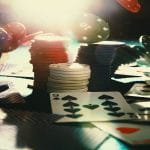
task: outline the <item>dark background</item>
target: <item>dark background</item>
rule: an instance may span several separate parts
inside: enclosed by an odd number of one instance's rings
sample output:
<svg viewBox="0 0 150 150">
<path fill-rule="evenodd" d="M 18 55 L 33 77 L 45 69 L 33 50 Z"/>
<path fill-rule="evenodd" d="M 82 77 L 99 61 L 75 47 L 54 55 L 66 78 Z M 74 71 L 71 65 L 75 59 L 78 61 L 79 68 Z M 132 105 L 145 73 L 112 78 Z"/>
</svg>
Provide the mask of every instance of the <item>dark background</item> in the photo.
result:
<svg viewBox="0 0 150 150">
<path fill-rule="evenodd" d="M 126 40 L 131 39 L 135 39 L 139 38 L 139 36 L 143 34 L 147 34 L 150 35 L 150 0 L 139 0 L 139 2 L 141 5 L 141 9 L 138 13 L 134 13 L 130 12 L 124 8 L 115 0 L 95 0 L 100 2 L 98 6 L 96 2 L 91 9 L 94 13 L 98 15 L 107 21 L 108 21 L 109 25 L 110 25 L 111 33 L 110 39 L 121 39 Z M 101 5 L 102 3 L 102 6 L 99 6 Z"/>
<path fill-rule="evenodd" d="M 116 0 L 93 0 L 93 4 L 90 6 L 89 11 L 99 16 L 108 22 L 110 26 L 111 32 L 110 38 L 109 39 L 113 40 L 117 39 L 124 40 L 129 40 L 138 39 L 140 35 L 146 34 L 150 35 L 150 0 L 139 0 L 140 3 L 142 8 L 141 9 L 138 13 L 132 13 L 127 10 L 124 8 L 119 4 L 118 4 Z M 2 26 L 7 23 L 11 21 L 17 20 L 17 19 L 14 12 L 12 11 L 11 6 L 5 5 L 0 3 L 0 25 Z"/>
</svg>

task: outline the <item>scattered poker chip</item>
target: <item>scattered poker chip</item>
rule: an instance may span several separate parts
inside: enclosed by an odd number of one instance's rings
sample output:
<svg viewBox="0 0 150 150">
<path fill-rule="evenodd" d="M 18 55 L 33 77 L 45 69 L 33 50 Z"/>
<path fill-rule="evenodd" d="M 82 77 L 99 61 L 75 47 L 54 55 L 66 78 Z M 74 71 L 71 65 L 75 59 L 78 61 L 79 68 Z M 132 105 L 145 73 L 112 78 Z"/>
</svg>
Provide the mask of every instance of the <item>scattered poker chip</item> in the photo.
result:
<svg viewBox="0 0 150 150">
<path fill-rule="evenodd" d="M 24 25 L 18 22 L 10 22 L 12 23 L 8 23 L 4 28 L 12 37 L 14 40 L 20 40 L 24 38 L 26 34 L 26 29 Z"/>
<path fill-rule="evenodd" d="M 72 26 L 72 31 L 75 37 L 79 42 L 84 43 L 93 43 L 105 40 L 109 37 L 110 33 L 110 31 L 108 23 L 106 22 L 102 19 L 95 15 L 89 13 L 87 14 L 83 14 L 82 17 L 81 15 L 77 21 L 76 19 Z"/>
<path fill-rule="evenodd" d="M 136 13 L 140 11 L 141 7 L 140 2 L 139 4 L 138 0 L 117 0 L 118 3 L 123 7 L 129 11 L 133 13 Z"/>
</svg>

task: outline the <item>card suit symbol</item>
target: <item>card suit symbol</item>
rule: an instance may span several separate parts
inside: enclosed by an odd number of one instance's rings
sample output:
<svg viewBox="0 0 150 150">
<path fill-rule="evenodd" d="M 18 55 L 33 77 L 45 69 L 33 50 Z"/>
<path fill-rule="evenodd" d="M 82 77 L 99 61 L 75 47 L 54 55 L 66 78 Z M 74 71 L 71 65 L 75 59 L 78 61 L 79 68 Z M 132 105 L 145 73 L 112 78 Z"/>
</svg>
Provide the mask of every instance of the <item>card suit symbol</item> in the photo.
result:
<svg viewBox="0 0 150 150">
<path fill-rule="evenodd" d="M 110 101 L 106 101 L 104 102 L 100 105 L 106 106 L 110 106 L 119 105 L 117 103 Z"/>
<path fill-rule="evenodd" d="M 67 114 L 66 116 L 70 118 L 76 119 L 82 117 L 84 115 L 80 114 Z"/>
<path fill-rule="evenodd" d="M 5 85 L 0 85 L 0 92 L 3 92 L 9 89 L 9 87 L 6 83 Z"/>
<path fill-rule="evenodd" d="M 111 99 L 115 99 L 111 96 L 107 95 L 102 95 L 97 98 L 99 99 L 103 99 L 101 100 L 108 99 L 106 100 Z"/>
<path fill-rule="evenodd" d="M 113 113 L 108 113 L 108 115 L 116 117 L 121 117 L 125 115 L 125 113 L 121 112 L 116 112 L 118 113 L 115 112 Z"/>
<path fill-rule="evenodd" d="M 53 98 L 53 100 L 60 100 L 59 95 L 60 94 L 52 94 Z"/>
<path fill-rule="evenodd" d="M 93 110 L 99 107 L 99 105 L 87 104 L 89 105 L 83 105 L 83 107 Z"/>
<path fill-rule="evenodd" d="M 64 111 L 72 113 L 75 113 L 81 110 L 82 109 L 76 108 L 72 108 L 74 109 L 64 109 Z"/>
<path fill-rule="evenodd" d="M 127 127 L 118 127 L 120 128 L 115 128 L 122 133 L 127 134 L 131 134 L 136 132 L 140 130 L 139 128 L 135 128 Z"/>
<path fill-rule="evenodd" d="M 110 111 L 114 111 L 112 112 L 120 110 L 122 108 L 118 107 L 106 107 L 103 109 Z"/>
<path fill-rule="evenodd" d="M 65 107 L 75 106 L 73 107 L 78 106 L 79 106 L 79 104 L 71 102 L 68 102 L 62 105 Z"/>
<path fill-rule="evenodd" d="M 64 100 L 71 100 L 69 101 L 73 100 L 77 100 L 77 98 L 69 95 L 66 96 L 61 99 Z"/>
<path fill-rule="evenodd" d="M 127 113 L 125 114 L 129 115 L 130 118 L 134 118 L 138 119 L 138 116 L 134 113 Z"/>
</svg>

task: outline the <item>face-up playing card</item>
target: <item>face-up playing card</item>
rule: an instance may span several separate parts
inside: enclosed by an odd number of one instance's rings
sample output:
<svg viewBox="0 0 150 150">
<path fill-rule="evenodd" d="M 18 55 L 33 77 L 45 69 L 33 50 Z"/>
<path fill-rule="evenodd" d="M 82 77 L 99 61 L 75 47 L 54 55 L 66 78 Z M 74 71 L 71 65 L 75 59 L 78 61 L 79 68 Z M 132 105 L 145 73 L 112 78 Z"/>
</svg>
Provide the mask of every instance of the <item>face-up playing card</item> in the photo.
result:
<svg viewBox="0 0 150 150">
<path fill-rule="evenodd" d="M 96 126 L 96 127 L 101 129 L 120 139 L 130 144 L 136 145 L 145 144 L 150 144 L 150 126 L 148 125 L 126 123 L 120 123 L 104 122 L 106 123 L 102 122 L 98 123 L 99 122 L 95 123 L 97 122 L 93 123 L 95 122 L 91 123 Z"/>
<path fill-rule="evenodd" d="M 71 93 L 50 93 L 51 104 L 52 108 L 52 112 L 55 114 L 63 115 L 65 117 L 60 119 L 56 122 L 80 122 L 99 121 L 120 120 L 136 119 L 137 117 L 133 110 L 123 97 L 119 92 L 83 92 L 77 93 L 79 92 L 75 92 Z"/>
</svg>

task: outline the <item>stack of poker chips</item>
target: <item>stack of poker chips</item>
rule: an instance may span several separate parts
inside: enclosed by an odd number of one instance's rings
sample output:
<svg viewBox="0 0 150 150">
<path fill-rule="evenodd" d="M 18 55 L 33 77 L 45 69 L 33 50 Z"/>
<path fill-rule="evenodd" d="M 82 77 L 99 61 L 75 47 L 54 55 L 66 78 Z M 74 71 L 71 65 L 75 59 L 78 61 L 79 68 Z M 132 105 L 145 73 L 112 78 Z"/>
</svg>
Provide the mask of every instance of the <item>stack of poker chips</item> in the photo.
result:
<svg viewBox="0 0 150 150">
<path fill-rule="evenodd" d="M 33 64 L 34 80 L 34 90 L 43 90 L 45 91 L 47 87 L 47 83 L 49 71 L 49 65 L 51 64 L 64 63 L 68 61 L 68 57 L 66 52 L 66 48 L 69 40 L 63 37 L 55 36 L 39 36 L 37 37 L 36 37 L 34 42 L 33 42 L 31 47 L 30 50 L 31 55 L 31 59 L 30 63 Z"/>
<path fill-rule="evenodd" d="M 68 63 L 61 63 L 59 64 L 53 64 L 49 66 L 50 72 L 48 80 L 48 85 L 47 83 L 48 88 L 48 92 L 83 92 L 88 90 L 88 88 L 87 86 L 89 82 L 90 75 L 91 73 L 90 68 L 88 65 L 75 63 L 70 64 Z"/>
<path fill-rule="evenodd" d="M 91 73 L 91 78 L 90 78 L 88 87 L 89 91 L 106 91 L 110 90 L 111 71 L 111 66 L 113 59 L 115 55 L 115 50 L 119 47 L 125 44 L 122 42 L 107 41 L 103 41 L 103 42 L 93 44 L 85 45 L 81 45 L 80 47 L 76 61 L 77 62 L 82 64 L 86 64 L 90 65 Z"/>
</svg>

